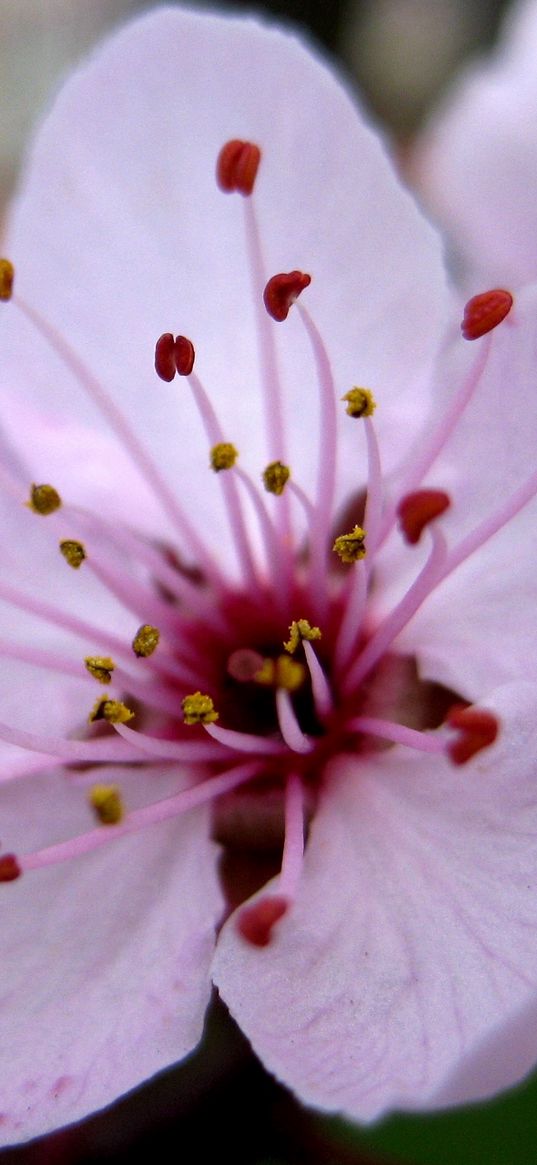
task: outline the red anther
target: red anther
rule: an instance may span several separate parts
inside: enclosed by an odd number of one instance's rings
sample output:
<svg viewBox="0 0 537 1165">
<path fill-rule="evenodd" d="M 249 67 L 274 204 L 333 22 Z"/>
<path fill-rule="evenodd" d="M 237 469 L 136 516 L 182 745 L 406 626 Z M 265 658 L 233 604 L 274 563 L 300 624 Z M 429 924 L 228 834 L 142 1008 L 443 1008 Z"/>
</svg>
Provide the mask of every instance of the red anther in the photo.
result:
<svg viewBox="0 0 537 1165">
<path fill-rule="evenodd" d="M 192 371 L 194 365 L 195 355 L 194 347 L 191 341 L 187 338 L 183 336 L 178 336 L 175 341 L 174 352 L 175 366 L 178 374 L 182 376 L 188 376 Z"/>
<path fill-rule="evenodd" d="M 289 273 L 283 273 L 273 276 L 266 285 L 263 298 L 267 312 L 278 322 L 285 320 L 292 305 L 304 289 L 308 287 L 311 282 L 311 277 L 307 274 L 295 270 Z"/>
<path fill-rule="evenodd" d="M 499 729 L 498 719 L 491 712 L 472 706 L 454 705 L 448 713 L 446 721 L 449 726 L 457 731 L 459 735 L 448 746 L 447 751 L 454 764 L 461 765 L 470 760 L 476 753 L 492 744 L 496 739 Z"/>
<path fill-rule="evenodd" d="M 237 927 L 243 938 L 254 946 L 263 947 L 268 945 L 271 940 L 273 927 L 285 913 L 289 904 L 287 899 L 279 895 L 273 895 L 261 898 L 251 906 L 242 908 L 238 916 Z"/>
<path fill-rule="evenodd" d="M 10 853 L 0 855 L 0 883 L 13 881 L 22 875 L 22 871 L 15 855 Z"/>
<path fill-rule="evenodd" d="M 156 344 L 155 351 L 155 369 L 159 377 L 165 381 L 170 382 L 173 380 L 176 373 L 176 366 L 174 352 L 175 341 L 172 333 L 166 333 L 161 335 Z"/>
<path fill-rule="evenodd" d="M 217 182 L 221 190 L 225 192 L 232 192 L 237 191 L 246 197 L 252 193 L 261 156 L 261 150 L 253 143 L 234 139 L 229 141 L 222 147 L 217 160 L 216 174 Z"/>
<path fill-rule="evenodd" d="M 466 304 L 461 329 L 463 337 L 469 340 L 474 340 L 486 334 L 502 322 L 509 312 L 513 303 L 513 297 L 510 292 L 500 289 L 494 289 L 487 292 L 481 293 L 471 298 Z"/>
<path fill-rule="evenodd" d="M 403 497 L 397 508 L 397 512 L 402 532 L 407 542 L 414 545 L 419 541 L 423 529 L 432 521 L 441 515 L 450 505 L 449 496 L 443 491 L 431 489 L 424 489 L 409 494 Z"/>
</svg>

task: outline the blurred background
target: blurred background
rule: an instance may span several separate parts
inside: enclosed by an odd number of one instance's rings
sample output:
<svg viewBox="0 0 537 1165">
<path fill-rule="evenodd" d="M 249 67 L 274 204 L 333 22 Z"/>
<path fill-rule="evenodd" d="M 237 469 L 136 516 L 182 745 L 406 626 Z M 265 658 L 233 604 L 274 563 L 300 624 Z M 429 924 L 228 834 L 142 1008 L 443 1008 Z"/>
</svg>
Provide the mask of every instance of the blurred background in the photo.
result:
<svg viewBox="0 0 537 1165">
<path fill-rule="evenodd" d="M 392 1117 L 371 1129 L 358 1129 L 304 1110 L 263 1071 L 221 1007 L 215 1003 L 209 1019 L 204 1044 L 185 1066 L 170 1071 L 98 1116 L 26 1147 L 0 1152 L 0 1165 L 91 1165 L 98 1162 L 128 1162 L 140 1157 L 156 1162 L 232 1160 L 233 1165 L 392 1165 L 415 1162 L 425 1165 L 533 1165 L 537 1162 L 537 1084 L 531 1082 L 497 1102 L 439 1115 Z M 438 97 L 465 58 L 486 50 L 495 40 L 506 0 L 268 0 L 262 4 L 223 4 L 218 7 L 259 11 L 305 28 L 342 63 L 377 120 L 388 129 L 401 159 Z M 15 188 L 21 157 L 35 124 L 61 80 L 77 60 L 110 28 L 152 5 L 145 0 L 0 0 L 0 219 Z"/>
</svg>

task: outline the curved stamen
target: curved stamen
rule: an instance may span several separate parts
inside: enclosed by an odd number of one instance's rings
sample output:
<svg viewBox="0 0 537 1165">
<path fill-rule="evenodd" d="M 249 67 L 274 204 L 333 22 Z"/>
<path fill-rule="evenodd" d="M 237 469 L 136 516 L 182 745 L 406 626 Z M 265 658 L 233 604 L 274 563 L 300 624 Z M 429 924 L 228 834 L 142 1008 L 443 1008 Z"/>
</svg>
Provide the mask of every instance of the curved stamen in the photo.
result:
<svg viewBox="0 0 537 1165">
<path fill-rule="evenodd" d="M 326 676 L 318 659 L 311 642 L 304 638 L 302 644 L 311 680 L 313 700 L 316 713 L 321 720 L 333 710 L 333 702 L 331 690 Z"/>
<path fill-rule="evenodd" d="M 348 726 L 350 730 L 365 734 L 431 754 L 441 754 L 446 752 L 446 739 L 441 735 L 423 732 L 397 723 L 374 717 L 360 716 L 350 721 Z"/>
<path fill-rule="evenodd" d="M 61 737 L 48 737 L 34 733 L 0 722 L 0 738 L 6 742 L 32 752 L 44 753 L 48 756 L 61 759 L 66 763 L 79 761 L 88 763 L 97 762 L 132 762 L 139 759 L 137 752 L 111 736 L 87 741 L 79 741 Z"/>
<path fill-rule="evenodd" d="M 312 751 L 314 745 L 301 731 L 295 714 L 290 694 L 285 688 L 279 687 L 276 691 L 275 698 L 279 725 L 282 736 L 288 748 L 297 753 L 306 754 Z"/>
<path fill-rule="evenodd" d="M 196 763 L 215 761 L 221 758 L 221 751 L 217 745 L 212 745 L 204 741 L 178 741 L 155 737 L 131 728 L 126 724 L 114 723 L 113 728 L 122 737 L 142 753 L 155 759 Z"/>
<path fill-rule="evenodd" d="M 14 295 L 13 302 L 54 351 L 97 406 L 159 499 L 163 508 L 187 543 L 198 564 L 218 587 L 222 585 L 222 577 L 213 557 L 193 526 L 177 502 L 176 496 L 160 473 L 153 460 L 138 439 L 125 416 L 64 338 L 39 312 L 25 301 Z"/>
<path fill-rule="evenodd" d="M 224 746 L 240 752 L 248 752 L 261 755 L 282 755 L 285 751 L 284 745 L 268 737 L 240 732 L 222 727 L 213 723 L 202 725 L 206 733 Z"/>
</svg>

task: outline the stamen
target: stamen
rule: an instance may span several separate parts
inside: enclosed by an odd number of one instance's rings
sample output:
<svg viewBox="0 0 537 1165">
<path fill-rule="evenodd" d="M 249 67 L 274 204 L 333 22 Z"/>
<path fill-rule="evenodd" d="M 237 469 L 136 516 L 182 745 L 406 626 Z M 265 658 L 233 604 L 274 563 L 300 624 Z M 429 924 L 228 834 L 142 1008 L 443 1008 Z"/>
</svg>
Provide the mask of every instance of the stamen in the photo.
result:
<svg viewBox="0 0 537 1165">
<path fill-rule="evenodd" d="M 117 734 L 133 745 L 134 749 L 148 757 L 154 762 L 159 760 L 182 761 L 193 763 L 209 762 L 221 759 L 221 751 L 217 744 L 212 745 L 206 740 L 177 741 L 164 738 L 154 737 L 131 728 L 124 724 L 116 723 L 112 726 Z"/>
<path fill-rule="evenodd" d="M 369 417 L 373 415 L 376 405 L 372 392 L 368 389 L 361 387 L 354 387 L 341 397 L 341 400 L 347 402 L 346 412 L 350 417 L 357 418 Z"/>
<path fill-rule="evenodd" d="M 311 277 L 307 274 L 295 270 L 291 272 L 278 274 L 269 279 L 263 294 L 264 304 L 269 315 L 278 322 L 283 322 L 287 317 L 291 307 L 298 297 L 311 283 Z"/>
<path fill-rule="evenodd" d="M 158 646 L 160 639 L 160 632 L 158 628 L 148 624 L 143 624 L 137 631 L 132 642 L 132 648 L 135 655 L 139 658 L 147 658 L 152 655 Z"/>
<path fill-rule="evenodd" d="M 219 714 L 215 711 L 213 701 L 209 696 L 198 691 L 185 697 L 181 703 L 184 719 L 184 723 L 190 726 L 199 724 L 206 725 L 215 722 L 218 718 Z"/>
<path fill-rule="evenodd" d="M 338 536 L 335 540 L 332 548 L 338 555 L 341 561 L 346 564 L 352 564 L 365 557 L 366 553 L 365 541 L 366 533 L 362 528 L 357 525 L 347 534 Z"/>
<path fill-rule="evenodd" d="M 449 496 L 444 491 L 429 489 L 424 489 L 407 495 L 401 500 L 397 508 L 401 529 L 407 542 L 413 545 L 417 544 L 425 527 L 446 511 L 451 504 Z"/>
<path fill-rule="evenodd" d="M 264 755 L 283 756 L 286 751 L 285 746 L 270 737 L 245 733 L 223 728 L 213 723 L 204 723 L 204 728 L 206 733 L 221 744 L 235 751 Z"/>
<path fill-rule="evenodd" d="M 0 258 L 0 301 L 9 301 L 12 295 L 14 279 L 14 266 L 8 259 Z"/>
<path fill-rule="evenodd" d="M 177 336 L 174 345 L 174 356 L 175 364 L 178 375 L 183 376 L 189 376 L 192 372 L 195 360 L 195 350 L 191 340 L 183 336 Z"/>
<path fill-rule="evenodd" d="M 217 184 L 222 191 L 227 193 L 236 191 L 247 197 L 252 193 L 261 157 L 261 152 L 258 146 L 253 143 L 236 139 L 232 139 L 223 146 L 218 156 L 216 171 Z"/>
<path fill-rule="evenodd" d="M 166 382 L 172 382 L 176 374 L 176 369 L 174 351 L 175 340 L 172 333 L 165 333 L 156 341 L 155 352 L 155 369 L 159 377 Z"/>
<path fill-rule="evenodd" d="M 450 757 L 454 764 L 459 765 L 467 763 L 476 753 L 489 746 L 496 740 L 499 730 L 499 724 L 497 718 L 490 712 L 473 706 L 469 707 L 457 705 L 448 712 L 446 723 L 460 734 L 458 738 L 450 743 L 447 750 Z"/>
<path fill-rule="evenodd" d="M 115 669 L 116 665 L 111 657 L 86 657 L 84 661 L 85 666 L 89 673 L 99 682 L 105 684 L 109 684 L 112 679 L 112 674 Z"/>
<path fill-rule="evenodd" d="M 72 540 L 62 540 L 59 545 L 59 549 L 69 566 L 75 569 L 79 569 L 82 563 L 87 557 L 85 549 L 83 545 L 80 541 Z"/>
<path fill-rule="evenodd" d="M 216 472 L 230 469 L 234 466 L 238 456 L 238 452 L 236 448 L 232 443 L 226 442 L 221 442 L 214 445 L 210 453 L 210 464 L 212 469 Z"/>
<path fill-rule="evenodd" d="M 291 773 L 286 783 L 284 809 L 285 819 L 285 835 L 279 884 L 279 891 L 281 896 L 286 899 L 289 905 L 294 901 L 299 885 L 303 867 L 304 845 L 304 791 L 301 779 L 297 774 Z"/>
<path fill-rule="evenodd" d="M 311 644 L 308 640 L 303 640 L 303 647 L 312 685 L 312 692 L 315 711 L 321 720 L 331 712 L 333 707 L 333 701 L 329 683 L 319 661 Z"/>
<path fill-rule="evenodd" d="M 305 640 L 310 641 L 322 639 L 322 634 L 319 627 L 310 625 L 309 621 L 305 619 L 300 619 L 291 623 L 289 630 L 290 635 L 289 640 L 283 643 L 285 650 L 292 655 L 300 644 Z"/>
<path fill-rule="evenodd" d="M 0 854 L 0 883 L 13 881 L 20 877 L 22 873 L 17 857 L 12 853 Z"/>
<path fill-rule="evenodd" d="M 423 732 L 397 723 L 374 717 L 362 716 L 349 721 L 348 728 L 352 731 L 377 737 L 390 742 L 413 748 L 421 752 L 438 755 L 446 751 L 446 743 L 444 738 L 437 734 Z"/>
<path fill-rule="evenodd" d="M 252 905 L 244 907 L 239 911 L 236 924 L 238 931 L 247 942 L 256 947 L 265 947 L 270 943 L 274 926 L 286 912 L 289 904 L 285 897 L 275 894 L 270 894 L 260 898 Z"/>
<path fill-rule="evenodd" d="M 276 461 L 269 464 L 263 472 L 262 477 L 266 491 L 280 497 L 284 490 L 286 484 L 290 477 L 290 469 L 279 461 Z"/>
<path fill-rule="evenodd" d="M 30 509 L 35 513 L 44 516 L 50 515 L 61 507 L 62 503 L 60 495 L 54 487 L 48 484 L 32 485 L 30 499 L 27 504 Z"/>
<path fill-rule="evenodd" d="M 125 704 L 121 701 L 113 700 L 108 698 L 98 699 L 88 717 L 88 722 L 92 723 L 103 719 L 112 724 L 119 723 L 126 723 L 134 718 L 134 712 Z"/>
<path fill-rule="evenodd" d="M 111 784 L 97 784 L 89 790 L 88 798 L 89 802 L 101 824 L 108 826 L 118 824 L 124 817 L 124 809 L 119 786 Z"/>
<path fill-rule="evenodd" d="M 295 714 L 289 691 L 283 687 L 276 689 L 276 707 L 280 731 L 285 742 L 292 751 L 301 754 L 306 754 L 312 751 L 313 746 L 310 740 L 302 733 Z"/>
<path fill-rule="evenodd" d="M 466 303 L 461 330 L 463 337 L 468 340 L 474 340 L 488 333 L 500 324 L 511 310 L 513 303 L 513 297 L 510 292 L 500 289 L 495 289 L 474 296 Z"/>
</svg>

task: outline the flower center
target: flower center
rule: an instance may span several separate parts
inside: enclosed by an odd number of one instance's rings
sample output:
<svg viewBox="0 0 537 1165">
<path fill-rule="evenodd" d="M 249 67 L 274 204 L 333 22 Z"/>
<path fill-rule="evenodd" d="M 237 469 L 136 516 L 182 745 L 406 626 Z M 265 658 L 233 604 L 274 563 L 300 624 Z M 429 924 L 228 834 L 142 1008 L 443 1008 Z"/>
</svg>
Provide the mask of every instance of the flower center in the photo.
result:
<svg viewBox="0 0 537 1165">
<path fill-rule="evenodd" d="M 359 422 L 367 452 L 367 482 L 356 482 L 366 500 L 359 520 L 341 529 L 335 519 L 338 412 L 341 408 L 325 343 L 302 298 L 312 279 L 298 270 L 266 276 L 253 196 L 262 154 L 256 145 L 235 139 L 224 146 L 217 163 L 217 181 L 222 192 L 244 197 L 245 237 L 254 291 L 270 462 L 255 481 L 243 470 L 233 434 L 223 430 L 210 396 L 197 375 L 194 342 L 166 331 L 155 343 L 155 370 L 170 385 L 177 374 L 185 379 L 207 435 L 209 472 L 223 493 L 231 538 L 240 570 L 239 582 L 230 578 L 116 402 L 108 396 L 69 344 L 38 311 L 13 293 L 13 269 L 7 260 L 0 262 L 0 298 L 11 301 L 48 343 L 99 408 L 144 475 L 171 521 L 192 565 L 186 569 L 174 548 L 158 546 L 132 530 L 111 525 L 105 518 L 63 502 L 53 484 L 34 484 L 27 504 L 52 532 L 62 530 L 59 548 L 74 578 L 88 569 L 134 613 L 132 642 L 0 581 L 2 599 L 95 641 L 95 654 L 78 663 L 90 681 L 107 687 L 89 714 L 89 726 L 83 739 L 46 737 L 0 722 L 0 737 L 14 744 L 68 763 L 113 761 L 127 776 L 130 765 L 177 766 L 190 777 L 171 798 L 150 800 L 140 809 L 129 808 L 128 778 L 121 789 L 87 778 L 89 807 L 99 824 L 84 834 L 33 853 L 0 856 L 0 882 L 69 858 L 207 802 L 224 805 L 247 789 L 258 806 L 273 808 L 276 793 L 282 822 L 278 883 L 238 916 L 244 940 L 264 946 L 298 891 L 306 826 L 321 797 L 329 794 L 329 762 L 341 752 L 364 755 L 374 747 L 398 744 L 466 763 L 495 739 L 499 724 L 488 710 L 463 707 L 446 714 L 452 696 L 436 691 L 434 709 L 412 724 L 402 708 L 410 693 L 423 712 L 429 691 L 418 682 L 412 663 L 397 656 L 397 637 L 437 586 L 524 506 L 537 490 L 537 474 L 455 547 L 448 548 L 439 527 L 451 500 L 445 491 L 423 489 L 421 483 L 450 436 L 472 394 L 478 390 L 490 347 L 490 332 L 508 313 L 513 297 L 497 290 L 471 300 L 465 313 L 464 337 L 480 341 L 478 356 L 452 405 L 420 450 L 395 501 L 388 501 L 374 425 L 375 400 L 369 388 L 341 386 L 349 425 Z M 311 351 L 317 381 L 320 427 L 316 488 L 311 497 L 295 479 L 287 458 L 282 389 L 276 356 L 275 331 L 296 311 Z M 370 608 L 375 562 L 388 538 L 401 537 L 394 528 L 397 518 L 410 556 L 415 542 L 429 540 L 429 554 L 388 616 L 376 620 Z M 4 644 L 5 655 L 73 674 L 73 663 L 34 648 Z M 2 485 L 19 497 L 19 483 L 2 470 Z M 117 562 L 135 560 L 143 576 L 118 568 Z M 253 548 L 252 516 L 259 528 L 262 554 Z M 265 844 L 259 816 L 255 816 L 254 843 Z M 219 811 L 215 832 L 230 842 Z"/>
</svg>

